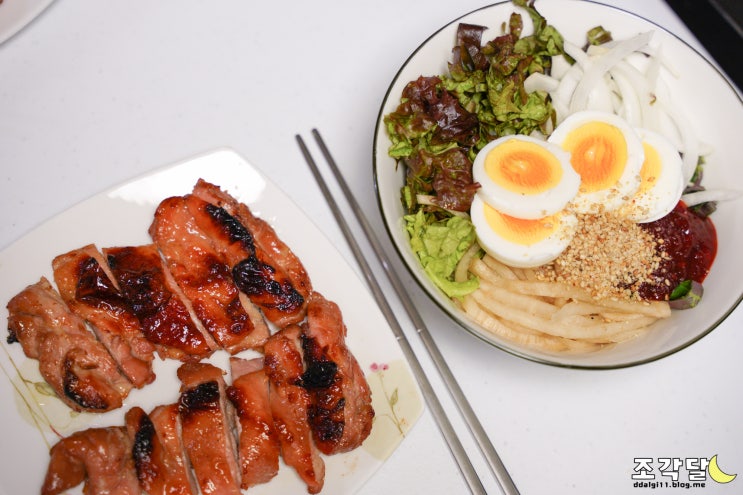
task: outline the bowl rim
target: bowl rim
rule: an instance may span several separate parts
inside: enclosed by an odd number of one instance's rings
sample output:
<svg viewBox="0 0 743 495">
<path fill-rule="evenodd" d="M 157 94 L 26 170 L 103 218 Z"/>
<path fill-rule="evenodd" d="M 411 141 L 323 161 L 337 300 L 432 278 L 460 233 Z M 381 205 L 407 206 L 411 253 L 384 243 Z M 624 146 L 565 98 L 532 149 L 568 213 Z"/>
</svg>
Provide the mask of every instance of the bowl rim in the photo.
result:
<svg viewBox="0 0 743 495">
<path fill-rule="evenodd" d="M 431 295 L 428 288 L 423 284 L 405 258 L 394 238 L 392 227 L 385 216 L 378 179 L 378 156 L 379 140 L 386 136 L 383 123 L 385 108 L 393 88 L 412 59 L 434 38 L 441 32 L 464 18 L 481 11 L 512 2 L 511 0 L 504 0 L 480 7 L 463 14 L 441 26 L 419 44 L 403 62 L 388 85 L 381 102 L 375 123 L 372 145 L 372 170 L 375 199 L 386 233 L 398 257 L 411 277 L 429 300 L 433 302 L 449 320 L 468 334 L 504 352 L 531 362 L 567 369 L 596 370 L 614 370 L 638 366 L 654 362 L 684 350 L 708 335 L 735 311 L 743 300 L 743 288 L 731 306 L 704 330 L 692 338 L 676 346 L 648 357 L 619 363 L 605 364 L 592 364 L 570 363 L 555 361 L 505 346 L 486 338 L 457 318 L 436 298 Z M 625 14 L 645 22 L 679 41 L 705 62 L 730 88 L 736 96 L 739 102 L 743 104 L 741 92 L 717 66 L 698 50 L 679 36 L 653 21 L 623 8 L 606 4 L 593 0 L 563 0 L 569 2 L 590 3 Z"/>
</svg>

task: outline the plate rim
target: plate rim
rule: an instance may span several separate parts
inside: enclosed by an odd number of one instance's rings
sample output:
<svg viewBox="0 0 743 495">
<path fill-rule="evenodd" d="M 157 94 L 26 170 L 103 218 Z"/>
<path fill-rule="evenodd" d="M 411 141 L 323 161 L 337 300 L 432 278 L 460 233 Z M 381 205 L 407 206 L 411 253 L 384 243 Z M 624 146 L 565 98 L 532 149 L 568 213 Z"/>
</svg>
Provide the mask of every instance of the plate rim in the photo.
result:
<svg viewBox="0 0 743 495">
<path fill-rule="evenodd" d="M 1 23 L 3 28 L 0 32 L 0 44 L 6 42 L 21 32 L 39 17 L 56 0 L 35 0 L 31 6 L 26 6 L 26 10 L 20 10 L 20 15 L 14 11 L 10 12 L 17 17 L 9 21 L 5 20 Z M 0 5 L 0 18 L 2 18 L 2 5 Z M 22 0 L 29 3 L 32 0 Z"/>
</svg>

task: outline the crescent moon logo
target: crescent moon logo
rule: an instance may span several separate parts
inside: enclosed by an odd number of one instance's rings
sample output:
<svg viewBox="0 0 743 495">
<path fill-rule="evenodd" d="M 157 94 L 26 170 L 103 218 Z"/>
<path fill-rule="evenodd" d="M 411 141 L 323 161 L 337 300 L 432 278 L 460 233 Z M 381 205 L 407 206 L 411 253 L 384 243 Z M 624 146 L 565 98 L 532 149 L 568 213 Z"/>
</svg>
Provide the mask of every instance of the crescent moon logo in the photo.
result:
<svg viewBox="0 0 743 495">
<path fill-rule="evenodd" d="M 736 478 L 737 474 L 728 474 L 721 470 L 718 465 L 717 460 L 717 455 L 715 455 L 709 460 L 708 471 L 709 475 L 715 482 L 724 484 L 732 481 Z"/>
</svg>

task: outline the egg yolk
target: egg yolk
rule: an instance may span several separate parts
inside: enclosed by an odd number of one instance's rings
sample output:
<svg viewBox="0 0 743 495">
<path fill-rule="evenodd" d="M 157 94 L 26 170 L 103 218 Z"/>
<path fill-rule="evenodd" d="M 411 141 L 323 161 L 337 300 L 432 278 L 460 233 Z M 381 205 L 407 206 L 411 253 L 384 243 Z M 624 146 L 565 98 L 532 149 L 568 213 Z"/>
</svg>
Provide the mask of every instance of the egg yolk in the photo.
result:
<svg viewBox="0 0 743 495">
<path fill-rule="evenodd" d="M 520 194 L 533 194 L 554 188 L 562 179 L 562 168 L 560 162 L 554 155 L 538 144 L 514 139 L 510 139 L 491 150 L 485 158 L 484 167 L 489 178 L 504 189 Z"/>
<path fill-rule="evenodd" d="M 535 220 L 521 219 L 504 214 L 484 203 L 484 215 L 488 225 L 498 236 L 505 240 L 516 244 L 525 245 L 532 245 L 545 239 L 558 230 L 559 224 L 558 214 Z"/>
<path fill-rule="evenodd" d="M 571 163 L 576 172 L 581 176 L 581 191 L 592 192 L 608 189 L 617 183 L 622 176 L 627 160 L 627 145 L 626 140 L 621 130 L 613 125 L 602 122 L 591 122 L 577 128 L 569 133 L 561 146 L 571 153 Z"/>
<path fill-rule="evenodd" d="M 643 145 L 645 158 L 640 172 L 641 182 L 638 194 L 644 193 L 651 189 L 654 186 L 660 175 L 662 166 L 660 156 L 657 150 L 651 145 L 644 141 Z"/>
</svg>

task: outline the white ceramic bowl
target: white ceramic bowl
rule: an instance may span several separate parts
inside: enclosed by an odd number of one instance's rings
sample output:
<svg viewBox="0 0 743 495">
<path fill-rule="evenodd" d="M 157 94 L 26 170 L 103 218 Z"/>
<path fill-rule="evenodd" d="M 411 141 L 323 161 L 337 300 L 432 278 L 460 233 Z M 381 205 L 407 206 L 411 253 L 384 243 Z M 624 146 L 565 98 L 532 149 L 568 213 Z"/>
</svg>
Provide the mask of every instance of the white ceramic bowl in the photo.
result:
<svg viewBox="0 0 743 495">
<path fill-rule="evenodd" d="M 459 22 L 499 27 L 515 8 L 510 1 L 482 8 L 453 21 L 437 31 L 417 48 L 401 68 L 392 82 L 379 113 L 374 142 L 374 177 L 379 206 L 389 235 L 399 255 L 422 288 L 438 306 L 463 328 L 488 343 L 513 354 L 542 363 L 577 368 L 615 368 L 635 365 L 659 359 L 687 347 L 712 331 L 733 311 L 743 298 L 743 265 L 739 253 L 743 240 L 743 199 L 721 204 L 712 216 L 718 235 L 718 253 L 712 269 L 705 281 L 705 292 L 702 302 L 692 310 L 677 311 L 668 319 L 657 322 L 647 336 L 593 353 L 581 355 L 565 355 L 536 352 L 497 337 L 466 319 L 459 309 L 426 277 L 410 247 L 402 218 L 404 211 L 400 199 L 400 188 L 404 183 L 404 173 L 386 153 L 390 144 L 382 118 L 397 107 L 404 85 L 422 75 L 444 74 L 454 42 Z M 683 41 L 649 21 L 613 7 L 580 0 L 536 1 L 537 10 L 569 40 L 581 44 L 587 30 L 599 24 L 608 29 L 618 41 L 649 30 L 655 31 L 654 40 L 661 43 L 664 56 L 677 74 L 677 78 L 668 81 L 680 111 L 689 117 L 696 132 L 712 151 L 707 157 L 703 184 L 708 188 L 721 187 L 743 189 L 740 172 L 740 132 L 743 127 L 743 105 L 740 95 L 712 64 Z M 484 33 L 483 40 L 494 37 L 490 29 Z"/>
</svg>

